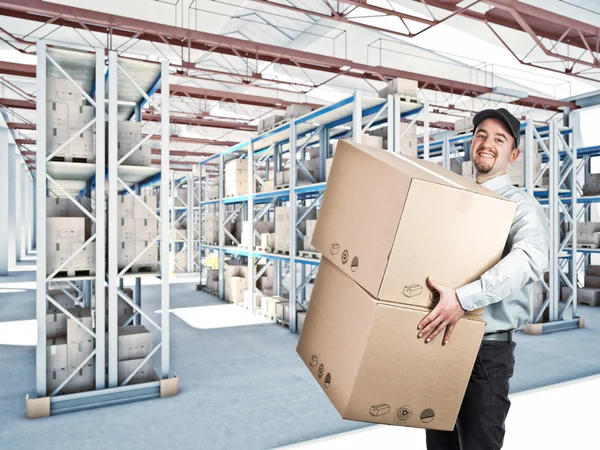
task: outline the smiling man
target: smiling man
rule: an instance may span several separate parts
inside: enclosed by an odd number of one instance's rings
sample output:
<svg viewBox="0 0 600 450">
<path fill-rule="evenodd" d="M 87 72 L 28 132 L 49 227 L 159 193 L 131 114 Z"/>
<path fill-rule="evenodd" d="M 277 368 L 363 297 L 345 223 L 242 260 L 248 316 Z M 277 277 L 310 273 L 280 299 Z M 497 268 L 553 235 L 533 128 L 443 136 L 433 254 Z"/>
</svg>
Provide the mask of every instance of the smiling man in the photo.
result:
<svg viewBox="0 0 600 450">
<path fill-rule="evenodd" d="M 477 280 L 455 290 L 428 279 L 429 286 L 440 293 L 440 298 L 436 308 L 418 324 L 418 337 L 429 343 L 439 334 L 445 345 L 449 342 L 456 323 L 469 311 L 485 307 L 483 317 L 487 325 L 455 427 L 453 432 L 426 430 L 427 450 L 494 450 L 502 448 L 505 431 L 505 421 L 510 405 L 508 396 L 510 379 L 514 368 L 514 352 L 513 331 L 524 328 L 530 315 L 531 284 L 541 279 L 548 267 L 549 255 L 549 222 L 542 208 L 536 199 L 521 189 L 513 187 L 511 177 L 507 172 L 509 167 L 519 157 L 520 122 L 504 108 L 481 111 L 473 117 L 474 133 L 471 143 L 471 160 L 474 164 L 477 183 L 517 203 L 517 208 L 501 260 Z"/>
</svg>

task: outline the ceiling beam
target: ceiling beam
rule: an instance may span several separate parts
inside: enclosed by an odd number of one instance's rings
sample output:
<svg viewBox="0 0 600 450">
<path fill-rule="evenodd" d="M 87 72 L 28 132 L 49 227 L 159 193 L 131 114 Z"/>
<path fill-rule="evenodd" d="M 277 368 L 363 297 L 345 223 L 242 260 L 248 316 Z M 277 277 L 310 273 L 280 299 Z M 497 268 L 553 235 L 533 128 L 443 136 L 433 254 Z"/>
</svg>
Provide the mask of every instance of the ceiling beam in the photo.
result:
<svg viewBox="0 0 600 450">
<path fill-rule="evenodd" d="M 169 121 L 174 124 L 190 125 L 195 126 L 202 126 L 234 130 L 256 132 L 257 130 L 257 126 L 241 123 L 221 121 L 189 117 L 170 116 Z M 142 116 L 142 121 L 156 122 L 160 122 L 161 118 L 159 114 L 144 113 Z M 2 105 L 1 100 L 0 98 L 0 105 Z"/>
<path fill-rule="evenodd" d="M 420 88 L 436 89 L 443 92 L 473 97 L 492 92 L 491 87 L 441 78 L 394 68 L 356 63 L 350 60 L 283 47 L 249 41 L 132 18 L 87 10 L 39 0 L 21 0 L 17 3 L 13 1 L 0 0 L 0 14 L 32 21 L 45 23 L 52 19 L 53 25 L 63 26 L 105 34 L 109 33 L 120 36 L 182 48 L 186 47 L 209 52 L 296 67 L 300 66 L 305 70 L 313 70 L 338 74 L 357 78 L 383 81 L 398 78 L 417 80 Z M 568 107 L 572 110 L 577 109 L 575 102 L 567 102 L 534 96 L 530 96 L 511 103 L 530 107 L 558 111 L 563 107 Z M 186 63 L 191 70 L 196 64 Z M 347 66 L 350 70 L 341 70 Z"/>
</svg>

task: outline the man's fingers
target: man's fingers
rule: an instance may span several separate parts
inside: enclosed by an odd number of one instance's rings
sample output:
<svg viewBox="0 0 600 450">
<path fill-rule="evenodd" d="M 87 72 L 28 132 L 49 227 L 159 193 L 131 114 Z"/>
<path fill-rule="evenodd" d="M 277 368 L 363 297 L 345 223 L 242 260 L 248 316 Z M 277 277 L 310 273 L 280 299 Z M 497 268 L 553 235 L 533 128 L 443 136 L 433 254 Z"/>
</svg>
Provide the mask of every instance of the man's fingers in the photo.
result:
<svg viewBox="0 0 600 450">
<path fill-rule="evenodd" d="M 445 321 L 440 321 L 437 326 L 433 330 L 426 339 L 425 342 L 428 343 L 432 341 L 435 337 L 445 329 L 447 325 Z"/>
<path fill-rule="evenodd" d="M 456 323 L 452 324 L 451 324 L 446 327 L 446 330 L 443 343 L 444 345 L 448 343 L 450 339 L 452 333 L 456 325 Z"/>
<path fill-rule="evenodd" d="M 425 337 L 427 338 L 433 330 L 434 331 L 438 325 L 444 321 L 443 317 L 439 316 L 438 316 L 430 323 L 423 329 L 419 332 L 418 337 L 420 338 Z"/>
<path fill-rule="evenodd" d="M 430 287 L 434 288 L 435 290 L 439 290 L 441 287 L 441 285 L 440 285 L 430 277 L 427 278 L 427 283 L 428 283 Z"/>
<path fill-rule="evenodd" d="M 425 327 L 439 316 L 439 310 L 435 307 L 427 316 L 420 321 L 417 327 L 418 330 L 423 330 Z"/>
</svg>

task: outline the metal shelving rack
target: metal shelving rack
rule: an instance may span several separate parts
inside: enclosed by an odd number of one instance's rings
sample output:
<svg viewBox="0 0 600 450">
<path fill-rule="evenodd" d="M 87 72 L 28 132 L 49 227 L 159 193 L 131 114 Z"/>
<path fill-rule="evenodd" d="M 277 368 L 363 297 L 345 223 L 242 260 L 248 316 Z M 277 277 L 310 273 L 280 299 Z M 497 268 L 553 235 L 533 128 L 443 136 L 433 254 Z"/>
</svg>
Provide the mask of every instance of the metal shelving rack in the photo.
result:
<svg viewBox="0 0 600 450">
<path fill-rule="evenodd" d="M 37 335 L 36 358 L 36 397 L 26 397 L 27 416 L 31 418 L 176 394 L 178 389 L 177 375 L 171 376 L 169 352 L 169 283 L 168 246 L 161 246 L 161 272 L 152 275 L 161 277 L 161 324 L 157 324 L 143 311 L 139 297 L 139 274 L 128 274 L 126 268 L 119 271 L 117 263 L 117 209 L 119 190 L 137 197 L 140 185 L 159 176 L 163 185 L 167 187 L 169 166 L 169 66 L 167 61 L 162 62 L 159 75 L 163 86 L 160 108 L 162 145 L 160 170 L 149 167 L 129 166 L 122 164 L 128 155 L 119 160 L 117 150 L 117 116 L 119 106 L 130 104 L 131 98 L 122 98 L 120 84 L 124 80 L 134 85 L 138 107 L 143 99 L 157 108 L 135 80 L 141 75 L 138 71 L 128 69 L 133 63 L 119 59 L 116 52 L 108 51 L 108 96 L 106 96 L 106 72 L 105 49 L 97 49 L 94 54 L 72 50 L 48 48 L 44 40 L 37 43 L 37 129 L 39 137 L 37 143 L 36 209 L 36 226 L 38 257 L 36 302 Z M 96 153 L 96 164 L 52 161 L 53 157 L 74 139 L 77 133 L 51 155 L 46 155 L 46 80 L 50 69 L 60 74 L 77 86 L 68 72 L 76 73 L 78 78 L 91 79 L 92 95 L 78 87 L 90 105 L 95 107 L 95 117 L 80 132 L 98 124 L 95 137 Z M 75 198 L 83 195 L 90 197 L 95 193 L 95 216 L 80 206 L 81 211 L 95 224 L 95 232 L 61 267 L 65 267 L 70 260 L 89 245 L 96 244 L 96 266 L 94 275 L 69 277 L 58 276 L 61 268 L 48 275 L 46 269 L 46 196 L 51 188 L 78 205 Z M 132 385 L 126 384 L 140 367 L 119 386 L 117 370 L 117 306 L 119 296 L 134 309 L 134 319 L 138 324 L 141 316 L 160 330 L 161 341 L 145 361 L 160 350 L 161 369 L 156 381 Z M 63 383 L 51 393 L 47 392 L 46 377 L 46 315 L 48 305 L 52 305 L 78 323 L 95 340 L 95 349 Z M 95 330 L 89 329 L 48 294 L 50 284 L 67 285 L 76 291 L 76 304 L 91 307 L 92 281 L 95 285 Z M 95 365 L 95 390 L 70 394 L 57 395 L 68 382 L 92 357 L 101 362 Z M 122 289 L 123 278 L 132 276 L 137 279 L 136 300 L 129 298 Z M 160 219 L 162 236 L 169 236 L 169 216 L 156 217 Z M 108 106 L 108 159 L 104 160 L 106 105 Z M 168 204 L 168 189 L 164 189 L 160 200 L 162 204 Z M 106 300 L 109 306 L 108 329 L 106 334 L 105 312 Z M 108 223 L 108 247 L 103 233 Z M 105 298 L 105 286 L 108 286 L 108 299 Z M 108 354 L 108 371 L 104 363 Z M 143 140 L 131 153 L 141 146 Z"/>
<path fill-rule="evenodd" d="M 191 173 L 180 179 L 175 179 L 175 175 L 171 174 L 170 185 L 170 213 L 171 235 L 171 246 L 172 266 L 176 272 L 185 273 L 195 273 L 197 270 L 197 258 L 198 240 L 194 235 L 195 227 L 197 227 L 197 213 L 198 208 L 197 183 L 198 177 Z M 185 266 L 180 266 L 177 261 L 177 255 L 184 254 L 186 258 Z M 186 188 L 187 190 L 185 198 L 180 198 L 177 191 L 181 188 Z M 183 223 L 187 223 L 186 228 L 180 228 Z"/>
<path fill-rule="evenodd" d="M 294 232 L 299 233 L 297 227 L 312 209 L 318 207 L 326 186 L 326 182 L 318 182 L 305 170 L 304 165 L 307 147 L 320 146 L 320 179 L 325 180 L 325 161 L 329 153 L 329 143 L 333 140 L 351 138 L 360 144 L 362 134 L 371 129 L 388 125 L 388 150 L 400 152 L 400 128 L 395 126 L 403 118 L 412 117 L 412 126 L 422 111 L 426 111 L 421 104 L 401 100 L 399 95 L 390 95 L 387 99 L 381 98 L 363 97 L 359 91 L 348 98 L 334 104 L 319 109 L 262 134 L 246 142 L 241 143 L 201 162 L 199 189 L 200 199 L 199 232 L 202 237 L 202 209 L 209 205 L 218 205 L 219 217 L 219 245 L 199 245 L 203 254 L 217 252 L 219 264 L 219 298 L 224 299 L 224 259 L 226 254 L 246 257 L 248 261 L 248 292 L 255 292 L 257 279 L 266 271 L 269 264 L 274 264 L 274 295 L 282 296 L 282 279 L 289 273 L 289 291 L 290 331 L 295 333 L 297 304 L 301 309 L 306 307 L 305 286 L 315 274 L 319 264 L 319 259 L 298 257 Z M 248 248 L 233 246 L 224 246 L 225 224 L 239 214 L 253 224 L 269 213 L 271 209 L 281 202 L 289 202 L 291 238 L 290 255 L 261 252 L 255 249 L 253 232 Z M 271 192 L 254 192 L 254 182 L 258 163 L 265 164 L 268 174 L 270 165 L 274 164 L 275 174 L 282 169 L 284 154 L 288 154 L 290 177 L 289 188 L 277 189 Z M 249 193 L 245 195 L 224 198 L 224 176 L 225 163 L 235 159 L 246 159 L 248 164 Z M 218 160 L 219 174 L 219 200 L 204 200 L 205 179 L 202 166 Z M 298 169 L 313 183 L 301 186 L 297 182 Z M 225 217 L 225 205 L 234 205 L 235 209 Z M 265 259 L 267 263 L 257 272 L 257 261 Z M 302 214 L 298 214 L 298 207 L 303 202 L 307 208 Z M 296 278 L 296 265 L 300 265 L 301 280 Z M 255 313 L 255 301 L 253 297 L 249 309 Z M 202 280 L 203 263 L 200 263 L 200 287 Z"/>
</svg>

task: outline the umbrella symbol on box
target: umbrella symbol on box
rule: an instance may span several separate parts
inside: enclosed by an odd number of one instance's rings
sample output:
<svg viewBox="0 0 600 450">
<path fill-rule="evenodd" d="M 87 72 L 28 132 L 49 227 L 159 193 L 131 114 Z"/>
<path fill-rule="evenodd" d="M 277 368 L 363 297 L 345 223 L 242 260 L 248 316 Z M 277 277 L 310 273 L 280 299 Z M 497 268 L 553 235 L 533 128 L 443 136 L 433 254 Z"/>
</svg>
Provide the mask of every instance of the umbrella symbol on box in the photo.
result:
<svg viewBox="0 0 600 450">
<path fill-rule="evenodd" d="M 322 378 L 322 377 L 324 373 L 324 365 L 322 364 L 321 363 L 318 369 L 318 378 Z"/>
<path fill-rule="evenodd" d="M 330 250 L 331 254 L 334 255 L 338 254 L 339 252 L 340 247 L 339 244 L 335 243 L 331 245 Z"/>
<path fill-rule="evenodd" d="M 346 264 L 349 258 L 349 254 L 348 250 L 344 250 L 341 257 L 342 264 Z"/>
</svg>

